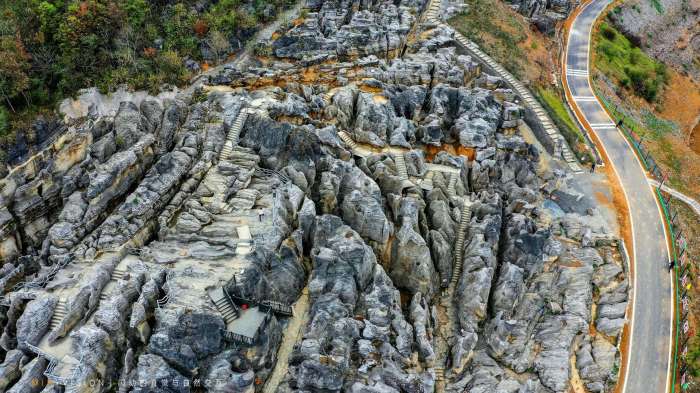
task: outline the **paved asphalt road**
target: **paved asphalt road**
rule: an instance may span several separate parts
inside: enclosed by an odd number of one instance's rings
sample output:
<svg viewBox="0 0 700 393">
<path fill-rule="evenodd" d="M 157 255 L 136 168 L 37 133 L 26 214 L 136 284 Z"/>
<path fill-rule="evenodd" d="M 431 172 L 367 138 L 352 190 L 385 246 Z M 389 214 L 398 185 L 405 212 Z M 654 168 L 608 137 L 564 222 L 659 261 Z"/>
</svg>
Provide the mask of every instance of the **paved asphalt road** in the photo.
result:
<svg viewBox="0 0 700 393">
<path fill-rule="evenodd" d="M 663 393 L 669 390 L 668 380 L 670 357 L 672 310 L 672 290 L 671 277 L 663 265 L 669 258 L 662 218 L 654 195 L 643 170 L 632 149 L 595 97 L 589 83 L 589 48 L 591 27 L 600 12 L 609 4 L 611 0 L 592 0 L 577 16 L 571 28 L 567 47 L 566 78 L 574 102 L 600 140 L 624 188 L 631 212 L 633 235 L 633 254 L 635 258 L 634 300 L 628 363 L 624 393 Z"/>
</svg>

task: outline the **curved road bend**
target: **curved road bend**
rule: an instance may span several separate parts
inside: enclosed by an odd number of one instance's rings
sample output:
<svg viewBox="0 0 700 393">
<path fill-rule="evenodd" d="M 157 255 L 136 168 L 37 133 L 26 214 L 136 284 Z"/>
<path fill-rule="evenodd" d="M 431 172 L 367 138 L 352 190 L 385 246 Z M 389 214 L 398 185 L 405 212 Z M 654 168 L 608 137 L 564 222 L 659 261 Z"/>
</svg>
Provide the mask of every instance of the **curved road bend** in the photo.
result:
<svg viewBox="0 0 700 393">
<path fill-rule="evenodd" d="M 592 25 L 600 14 L 612 0 L 592 0 L 581 11 L 572 24 L 566 50 L 566 80 L 575 106 L 583 116 L 582 122 L 588 123 L 599 139 L 621 183 L 630 208 L 633 242 L 632 248 L 635 262 L 633 317 L 631 321 L 627 363 L 623 393 L 664 393 L 669 391 L 670 353 L 673 315 L 671 275 L 663 268 L 669 257 L 664 226 L 654 193 L 648 182 L 644 171 L 630 146 L 595 96 L 589 81 L 589 56 Z"/>
</svg>

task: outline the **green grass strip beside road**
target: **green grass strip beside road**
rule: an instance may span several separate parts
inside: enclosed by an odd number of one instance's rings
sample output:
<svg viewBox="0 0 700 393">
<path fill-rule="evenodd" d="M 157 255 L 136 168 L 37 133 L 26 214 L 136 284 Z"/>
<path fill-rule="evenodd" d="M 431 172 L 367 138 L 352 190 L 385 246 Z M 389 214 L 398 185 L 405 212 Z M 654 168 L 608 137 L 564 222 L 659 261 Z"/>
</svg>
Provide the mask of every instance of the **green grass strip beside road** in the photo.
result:
<svg viewBox="0 0 700 393">
<path fill-rule="evenodd" d="M 677 371 L 678 355 L 679 332 L 681 328 L 680 323 L 680 307 L 679 303 L 680 299 L 678 276 L 679 262 L 677 258 L 675 243 L 676 240 L 674 230 L 670 220 L 669 206 L 668 208 L 659 188 L 656 188 L 656 194 L 661 204 L 665 221 L 670 231 L 672 244 L 671 251 L 672 249 L 672 257 L 674 261 L 675 298 L 675 318 L 676 322 L 673 367 L 672 387 L 671 392 L 675 393 Z"/>
</svg>

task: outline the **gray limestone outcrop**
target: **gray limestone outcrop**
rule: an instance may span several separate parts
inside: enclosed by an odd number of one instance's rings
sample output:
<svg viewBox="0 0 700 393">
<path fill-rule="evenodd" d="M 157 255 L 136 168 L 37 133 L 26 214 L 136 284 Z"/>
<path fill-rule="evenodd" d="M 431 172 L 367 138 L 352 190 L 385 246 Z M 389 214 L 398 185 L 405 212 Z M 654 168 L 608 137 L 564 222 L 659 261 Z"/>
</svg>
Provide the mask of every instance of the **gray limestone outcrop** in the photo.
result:
<svg viewBox="0 0 700 393">
<path fill-rule="evenodd" d="M 575 181 L 555 159 L 540 163 L 540 152 L 519 133 L 522 111 L 511 94 L 455 45 L 453 30 L 420 21 L 425 1 L 307 1 L 307 11 L 255 47 L 267 56 L 250 55 L 198 80 L 197 86 L 177 94 L 154 97 L 136 93 L 96 99 L 93 93 L 64 108 L 70 121 L 64 139 L 0 181 L 0 287 L 6 295 L 0 305 L 0 345 L 6 354 L 0 368 L 0 390 L 19 392 L 50 391 L 55 384 L 67 392 L 251 392 L 270 389 L 280 392 L 453 392 L 564 393 L 575 370 L 589 392 L 602 392 L 615 382 L 619 354 L 615 345 L 626 322 L 629 283 L 616 241 L 590 199 L 565 185 Z M 26 383 L 41 380 L 48 365 L 50 385 Z M 523 10 L 541 10 L 542 4 L 527 3 Z M 545 13 L 565 4 L 547 3 Z M 93 102 L 93 110 L 78 110 Z"/>
</svg>

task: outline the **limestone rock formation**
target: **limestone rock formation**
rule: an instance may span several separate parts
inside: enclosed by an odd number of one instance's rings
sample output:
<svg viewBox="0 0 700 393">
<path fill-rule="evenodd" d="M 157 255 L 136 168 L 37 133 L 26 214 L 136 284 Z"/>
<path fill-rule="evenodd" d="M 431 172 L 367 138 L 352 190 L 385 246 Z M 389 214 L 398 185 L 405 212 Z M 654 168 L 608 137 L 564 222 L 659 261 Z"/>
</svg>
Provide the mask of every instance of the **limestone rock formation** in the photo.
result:
<svg viewBox="0 0 700 393">
<path fill-rule="evenodd" d="M 307 11 L 292 24 L 283 24 L 270 41 L 257 43 L 269 56 L 251 56 L 200 78 L 190 90 L 156 96 L 121 93 L 106 99 L 93 90 L 63 105 L 67 130 L 57 142 L 0 181 L 0 343 L 4 356 L 0 365 L 0 390 L 16 392 L 278 391 L 423 392 L 567 392 L 575 370 L 590 392 L 605 392 L 618 378 L 613 373 L 620 358 L 615 345 L 626 319 L 629 284 L 615 238 L 588 197 L 575 195 L 568 184 L 577 181 L 555 158 L 540 166 L 540 152 L 521 135 L 521 111 L 512 92 L 499 87 L 453 40 L 453 30 L 421 21 L 425 0 L 362 1 L 306 1 Z"/>
</svg>

